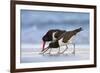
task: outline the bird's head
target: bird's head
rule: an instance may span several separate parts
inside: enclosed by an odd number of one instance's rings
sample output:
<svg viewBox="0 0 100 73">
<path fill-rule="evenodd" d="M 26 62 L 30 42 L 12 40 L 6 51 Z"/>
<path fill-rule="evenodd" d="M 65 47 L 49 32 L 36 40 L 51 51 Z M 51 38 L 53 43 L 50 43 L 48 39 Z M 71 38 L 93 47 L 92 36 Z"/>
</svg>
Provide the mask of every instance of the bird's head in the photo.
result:
<svg viewBox="0 0 100 73">
<path fill-rule="evenodd" d="M 81 26 L 80 28 L 74 30 L 77 32 L 79 32 L 83 30 Z"/>
</svg>

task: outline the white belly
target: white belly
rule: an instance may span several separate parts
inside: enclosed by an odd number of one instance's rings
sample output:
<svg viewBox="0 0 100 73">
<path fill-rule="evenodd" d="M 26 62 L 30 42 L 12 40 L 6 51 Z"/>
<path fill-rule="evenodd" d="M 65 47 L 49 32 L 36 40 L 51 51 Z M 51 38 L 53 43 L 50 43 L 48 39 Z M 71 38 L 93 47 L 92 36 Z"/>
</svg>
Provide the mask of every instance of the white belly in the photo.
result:
<svg viewBox="0 0 100 73">
<path fill-rule="evenodd" d="M 59 46 L 64 46 L 68 44 L 61 41 L 63 41 L 63 38 L 58 41 L 59 42 Z"/>
</svg>

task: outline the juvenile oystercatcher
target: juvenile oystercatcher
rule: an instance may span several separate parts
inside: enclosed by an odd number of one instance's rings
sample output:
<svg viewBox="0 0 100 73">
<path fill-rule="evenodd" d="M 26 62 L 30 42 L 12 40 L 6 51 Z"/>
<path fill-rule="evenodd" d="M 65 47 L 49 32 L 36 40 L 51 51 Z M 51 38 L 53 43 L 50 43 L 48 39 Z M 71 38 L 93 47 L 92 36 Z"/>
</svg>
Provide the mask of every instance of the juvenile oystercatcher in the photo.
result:
<svg viewBox="0 0 100 73">
<path fill-rule="evenodd" d="M 42 39 L 43 40 L 43 44 L 42 53 L 44 51 L 46 42 L 51 42 L 56 40 L 59 36 L 65 32 L 67 32 L 65 30 L 53 29 L 50 30 L 44 35 Z"/>
<path fill-rule="evenodd" d="M 50 43 L 49 46 L 42 52 L 44 53 L 50 48 L 51 49 L 54 48 L 59 48 L 61 46 L 66 46 L 66 49 L 61 53 L 64 53 L 68 48 L 67 44 L 70 43 L 75 36 L 75 35 L 81 31 L 82 31 L 82 30 L 81 26 L 80 28 L 70 31 L 65 32 L 58 38 L 57 39 L 57 40 Z M 49 54 L 51 51 L 52 50 L 50 50 Z M 74 49 L 73 53 L 75 51 Z M 58 53 L 59 53 L 59 52 L 58 51 Z"/>
</svg>

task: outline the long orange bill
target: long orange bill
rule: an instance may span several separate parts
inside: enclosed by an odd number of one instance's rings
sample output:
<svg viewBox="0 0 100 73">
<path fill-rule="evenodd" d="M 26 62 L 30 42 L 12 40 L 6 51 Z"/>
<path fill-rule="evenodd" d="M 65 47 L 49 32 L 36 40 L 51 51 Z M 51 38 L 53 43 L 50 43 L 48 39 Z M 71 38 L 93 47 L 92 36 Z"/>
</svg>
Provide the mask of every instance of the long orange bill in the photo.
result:
<svg viewBox="0 0 100 73">
<path fill-rule="evenodd" d="M 43 46 L 42 51 L 44 51 L 45 47 L 45 43 L 47 43 L 43 41 Z"/>
</svg>

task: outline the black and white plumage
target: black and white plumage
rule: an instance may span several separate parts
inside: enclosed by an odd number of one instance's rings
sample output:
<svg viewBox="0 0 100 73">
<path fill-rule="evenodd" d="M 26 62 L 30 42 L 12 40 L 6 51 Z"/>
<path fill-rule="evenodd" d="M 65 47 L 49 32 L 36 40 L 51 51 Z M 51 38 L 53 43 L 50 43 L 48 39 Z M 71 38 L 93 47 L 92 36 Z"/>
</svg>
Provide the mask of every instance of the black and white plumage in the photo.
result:
<svg viewBox="0 0 100 73">
<path fill-rule="evenodd" d="M 75 36 L 75 35 L 81 31 L 82 31 L 82 30 L 81 26 L 80 28 L 70 31 L 65 32 L 60 36 L 58 37 L 56 41 L 50 43 L 49 45 L 44 52 L 45 53 L 50 47 L 50 49 L 55 48 L 60 48 L 60 46 L 66 46 L 66 49 L 61 53 L 63 53 L 68 49 L 67 44 L 70 43 Z M 59 52 L 58 51 L 58 53 L 59 53 Z"/>
<path fill-rule="evenodd" d="M 65 30 L 53 29 L 49 30 L 42 38 L 43 42 L 43 46 L 42 51 L 44 51 L 46 42 L 51 42 L 57 40 L 60 35 L 65 32 L 67 32 Z"/>
</svg>

